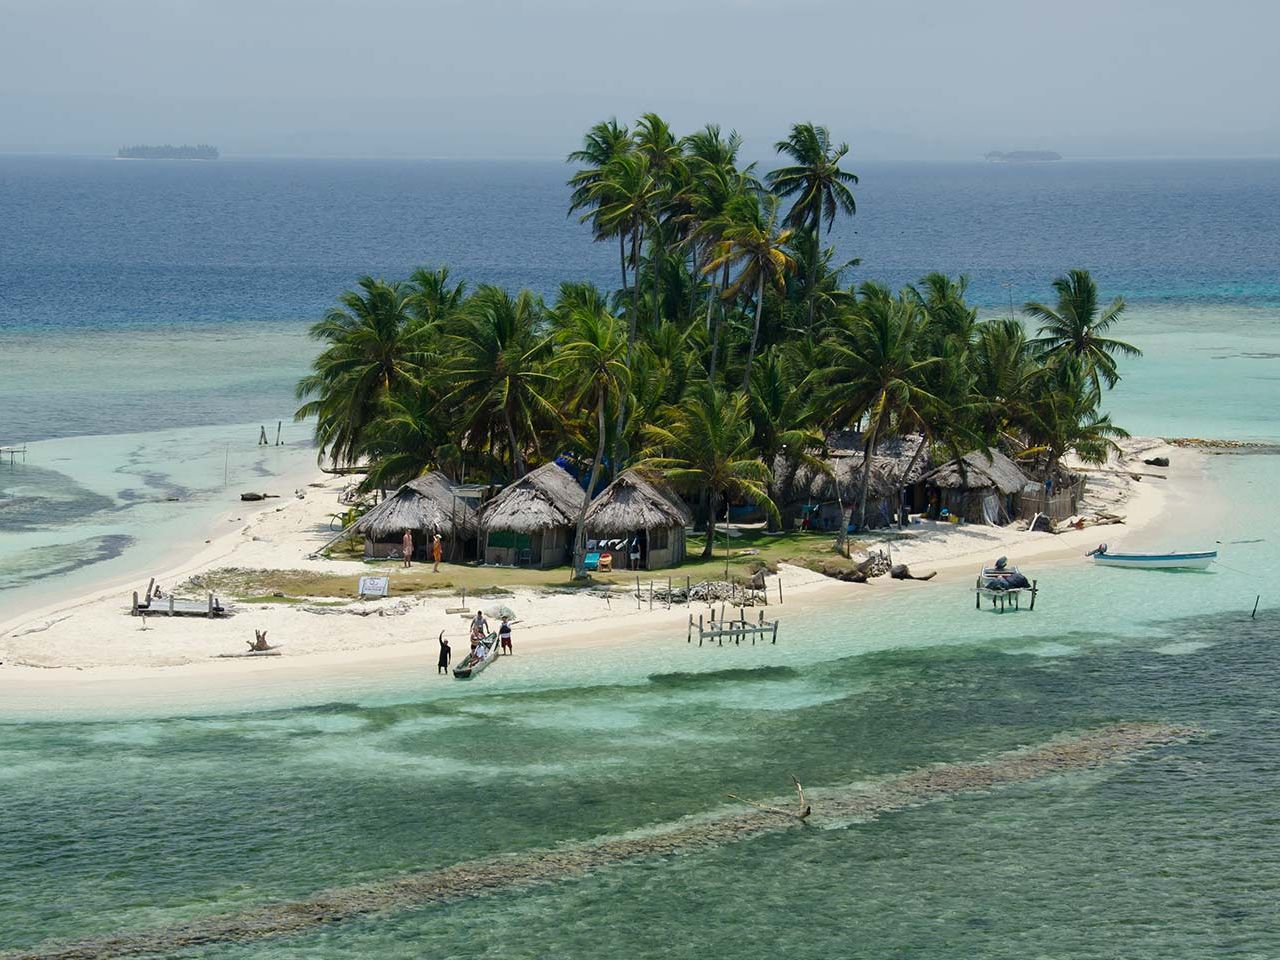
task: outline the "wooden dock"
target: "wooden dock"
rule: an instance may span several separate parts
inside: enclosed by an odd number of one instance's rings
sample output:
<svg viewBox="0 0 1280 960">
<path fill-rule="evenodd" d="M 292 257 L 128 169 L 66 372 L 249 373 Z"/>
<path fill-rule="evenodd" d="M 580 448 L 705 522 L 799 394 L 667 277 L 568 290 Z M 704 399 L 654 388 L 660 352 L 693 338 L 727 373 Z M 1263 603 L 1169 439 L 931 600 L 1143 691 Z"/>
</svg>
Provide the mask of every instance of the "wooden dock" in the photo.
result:
<svg viewBox="0 0 1280 960">
<path fill-rule="evenodd" d="M 196 617 L 212 618 L 226 616 L 229 612 L 211 592 L 204 601 L 176 598 L 171 595 L 167 597 L 153 597 L 154 579 L 153 577 L 142 600 L 136 590 L 132 593 L 131 616 L 146 616 L 150 615 Z"/>
<path fill-rule="evenodd" d="M 767 639 L 771 644 L 776 644 L 779 620 L 765 621 L 763 610 L 759 611 L 758 619 L 752 622 L 746 617 L 745 608 L 739 608 L 739 618 L 726 617 L 726 608 L 722 605 L 718 619 L 713 606 L 710 619 L 704 620 L 704 616 L 700 613 L 695 623 L 693 615 L 689 614 L 689 625 L 687 642 L 691 643 L 696 628 L 700 646 L 714 639 L 722 647 L 726 638 L 730 639 L 739 646 L 744 638 L 749 638 L 754 646 L 758 638 L 762 642 Z"/>
<path fill-rule="evenodd" d="M 20 447 L 16 446 L 0 446 L 0 462 L 3 462 L 4 458 L 8 456 L 10 466 L 15 466 L 19 455 L 24 463 L 26 460 L 27 448 L 25 444 Z"/>
</svg>

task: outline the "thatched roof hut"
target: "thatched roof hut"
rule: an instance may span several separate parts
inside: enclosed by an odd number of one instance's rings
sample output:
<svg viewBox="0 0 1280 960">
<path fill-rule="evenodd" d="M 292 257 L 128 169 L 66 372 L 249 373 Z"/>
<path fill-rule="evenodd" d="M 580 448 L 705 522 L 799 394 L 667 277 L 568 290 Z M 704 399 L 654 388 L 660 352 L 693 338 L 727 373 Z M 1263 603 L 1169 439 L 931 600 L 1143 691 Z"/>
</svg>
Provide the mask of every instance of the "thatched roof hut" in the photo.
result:
<svg viewBox="0 0 1280 960">
<path fill-rule="evenodd" d="M 839 523 L 838 504 L 843 503 L 846 512 L 860 504 L 865 456 L 861 433 L 845 430 L 828 437 L 828 456 L 826 462 L 831 475 L 805 465 L 794 467 L 779 456 L 773 467 L 780 501 L 793 509 L 807 505 L 813 514 L 815 506 L 825 528 Z M 918 484 L 933 466 L 924 436 L 893 437 L 878 446 L 872 458 L 867 497 L 869 525 L 884 524 L 898 507 L 898 495 L 904 489 Z"/>
<path fill-rule="evenodd" d="M 939 507 L 970 522 L 992 524 L 1008 523 L 1018 515 L 1021 493 L 1032 482 L 1011 459 L 996 448 L 976 450 L 940 466 L 925 478 L 925 483 L 936 490 Z"/>
<path fill-rule="evenodd" d="M 455 496 L 448 479 L 438 473 L 429 473 L 405 484 L 355 522 L 345 533 L 365 536 L 367 556 L 387 555 L 380 547 L 397 548 L 404 530 L 412 530 L 417 548 L 423 548 L 431 535 L 439 533 L 446 543 L 446 555 L 457 556 L 453 546 L 475 538 L 478 528 L 476 512 L 463 498 Z"/>
<path fill-rule="evenodd" d="M 687 506 L 659 480 L 643 475 L 635 469 L 622 473 L 592 501 L 585 518 L 588 541 L 609 541 L 636 540 L 640 565 L 647 569 L 676 565 L 684 559 L 684 528 L 692 522 L 692 515 Z M 630 562 L 633 544 L 606 547 L 624 562 Z"/>
<path fill-rule="evenodd" d="M 991 448 L 984 451 L 976 450 L 940 466 L 928 475 L 927 482 L 931 485 L 942 489 L 967 490 L 993 489 L 1004 495 L 1019 494 L 1030 481 L 1013 460 L 997 449 Z"/>
<path fill-rule="evenodd" d="M 506 487 L 481 510 L 479 520 L 484 539 L 485 563 L 504 564 L 526 563 L 543 567 L 558 566 L 568 561 L 572 538 L 586 494 L 571 475 L 553 461 L 536 469 Z"/>
</svg>

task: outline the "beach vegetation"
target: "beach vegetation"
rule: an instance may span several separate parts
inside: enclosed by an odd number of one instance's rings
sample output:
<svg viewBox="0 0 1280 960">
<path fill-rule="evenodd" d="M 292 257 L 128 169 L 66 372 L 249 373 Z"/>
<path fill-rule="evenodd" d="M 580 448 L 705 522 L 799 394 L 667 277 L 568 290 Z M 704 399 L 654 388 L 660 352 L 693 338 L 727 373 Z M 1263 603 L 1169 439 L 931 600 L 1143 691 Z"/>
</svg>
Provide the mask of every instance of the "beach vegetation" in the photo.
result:
<svg viewBox="0 0 1280 960">
<path fill-rule="evenodd" d="M 567 277 L 555 296 L 466 284 L 443 267 L 422 267 L 403 282 L 362 278 L 311 331 L 324 347 L 298 386 L 299 418 L 313 417 L 320 456 L 338 465 L 365 465 L 365 490 L 386 490 L 426 472 L 500 486 L 556 458 L 594 493 L 629 468 L 641 466 L 689 499 L 706 557 L 727 508 L 746 505 L 776 533 L 796 518 L 785 510 L 786 478 L 829 470 L 836 434 L 855 436 L 858 476 L 833 486 L 845 531 L 875 526 L 887 485 L 915 483 L 919 457 L 938 464 L 987 447 L 1007 453 L 1034 479 L 1063 478 L 1069 457 L 1102 463 L 1126 434 L 1104 410 L 1105 395 L 1121 381 L 1120 363 L 1142 355 L 1136 346 L 1115 336 L 1126 305 L 1120 296 L 1105 303 L 1088 271 L 1074 268 L 1049 281 L 1051 300 L 1026 302 L 1022 317 L 982 318 L 963 277 L 936 271 L 899 290 L 859 276 L 861 260 L 839 258 L 829 239 L 838 218 L 856 216 L 859 184 L 850 149 L 819 124 L 797 123 L 774 145 L 782 165 L 764 172 L 741 160 L 740 135 L 711 124 L 683 137 L 652 112 L 630 126 L 613 119 L 592 126 L 569 158 L 567 212 L 589 226 L 594 241 L 616 245 L 618 287 L 605 291 Z M 900 469 L 877 478 L 881 451 L 918 435 Z M 574 568 L 582 572 L 581 522 Z"/>
</svg>

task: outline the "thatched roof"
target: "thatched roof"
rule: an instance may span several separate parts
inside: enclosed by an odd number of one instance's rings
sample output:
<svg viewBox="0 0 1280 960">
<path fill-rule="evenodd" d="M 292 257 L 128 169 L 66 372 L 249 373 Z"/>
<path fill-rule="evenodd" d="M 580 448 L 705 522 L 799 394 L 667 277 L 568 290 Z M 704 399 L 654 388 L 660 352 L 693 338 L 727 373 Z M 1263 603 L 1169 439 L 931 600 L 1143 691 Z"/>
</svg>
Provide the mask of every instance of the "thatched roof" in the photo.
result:
<svg viewBox="0 0 1280 960">
<path fill-rule="evenodd" d="M 568 473 L 554 461 L 532 471 L 519 480 L 507 486 L 480 511 L 479 523 L 486 530 L 508 530 L 520 533 L 540 532 L 558 527 L 575 525 L 585 497 L 584 491 Z"/>
<path fill-rule="evenodd" d="M 991 448 L 984 451 L 975 450 L 939 467 L 926 478 L 929 483 L 940 488 L 967 490 L 994 488 L 1004 495 L 1020 492 L 1031 481 L 1011 459 L 997 449 Z"/>
<path fill-rule="evenodd" d="M 783 500 L 790 503 L 804 498 L 812 502 L 833 502 L 837 500 L 835 482 L 840 484 L 840 497 L 846 505 L 860 500 L 865 458 L 860 434 L 853 431 L 841 431 L 828 438 L 829 455 L 826 462 L 836 479 L 808 466 L 799 466 L 790 477 L 791 466 L 780 457 L 774 464 L 774 475 L 782 479 Z M 868 495 L 869 501 L 893 497 L 897 491 L 922 479 L 932 466 L 927 445 L 916 455 L 917 450 L 926 443 L 925 437 L 894 437 L 880 445 L 872 458 Z"/>
<path fill-rule="evenodd" d="M 405 484 L 392 495 L 370 510 L 348 529 L 348 534 L 358 534 L 378 540 L 397 535 L 406 529 L 439 533 L 448 538 L 466 538 L 475 535 L 477 528 L 476 511 L 461 498 L 455 496 L 447 479 L 438 473 L 430 473 Z"/>
<path fill-rule="evenodd" d="M 586 529 L 594 536 L 625 536 L 641 529 L 685 526 L 692 521 L 692 514 L 679 498 L 659 481 L 643 476 L 635 470 L 629 470 L 620 475 L 593 500 L 586 516 Z"/>
</svg>

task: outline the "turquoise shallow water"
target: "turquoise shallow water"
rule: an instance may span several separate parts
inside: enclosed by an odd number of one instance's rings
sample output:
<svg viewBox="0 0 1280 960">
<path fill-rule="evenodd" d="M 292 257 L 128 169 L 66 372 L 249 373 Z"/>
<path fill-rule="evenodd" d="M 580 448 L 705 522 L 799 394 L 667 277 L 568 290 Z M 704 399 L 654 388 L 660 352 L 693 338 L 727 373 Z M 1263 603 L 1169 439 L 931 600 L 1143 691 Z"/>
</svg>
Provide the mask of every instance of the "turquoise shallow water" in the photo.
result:
<svg viewBox="0 0 1280 960">
<path fill-rule="evenodd" d="M 425 957 L 1172 958 L 1280 956 L 1280 860 L 1274 799 L 1280 786 L 1280 520 L 1271 508 L 1280 456 L 1215 457 L 1212 472 L 1229 508 L 1169 519 L 1145 541 L 1164 548 L 1221 539 L 1222 562 L 1213 574 L 1142 575 L 1075 564 L 1050 570 L 1035 614 L 975 614 L 963 586 L 910 585 L 884 603 L 840 605 L 817 617 L 786 607 L 779 646 L 697 650 L 676 637 L 647 638 L 590 658 L 512 657 L 470 685 L 437 678 L 430 663 L 395 677 L 355 675 L 284 691 L 257 705 L 213 683 L 181 705 L 117 704 L 109 714 L 0 703 L 0 953 L 218 915 L 497 854 L 513 854 L 733 810 L 723 795 L 782 796 L 794 772 L 821 803 L 822 789 L 970 759 L 1121 719 L 1198 725 L 1201 737 L 1118 764 L 899 810 L 870 823 L 836 823 L 604 869 L 535 890 L 389 914 L 247 945 L 212 944 L 165 956 L 236 958 Z M 311 355 L 303 328 L 361 271 L 399 275 L 416 263 L 447 260 L 467 277 L 552 291 L 568 262 L 607 283 L 613 259 L 563 216 L 562 170 L 359 165 L 80 166 L 21 161 L 0 166 L 0 209 L 19 229 L 0 234 L 0 442 L 34 440 L 27 465 L 0 471 L 0 615 L 110 576 L 139 573 L 249 488 L 280 486 L 311 459 L 301 427 L 285 426 L 288 447 L 257 449 L 257 425 L 289 417 L 292 383 Z M 895 285 L 936 267 L 973 273 L 976 299 L 997 314 L 1006 296 L 1044 295 L 1047 277 L 1079 262 L 1133 302 L 1122 333 L 1147 351 L 1107 404 L 1134 433 L 1279 439 L 1280 324 L 1274 266 L 1275 164 L 1063 165 L 1047 169 L 869 169 L 859 217 L 837 240 Z"/>
<path fill-rule="evenodd" d="M 430 665 L 377 688 L 270 710 L 220 710 L 210 702 L 166 718 L 10 723 L 0 727 L 0 790 L 7 828 L 0 836 L 0 949 L 149 928 L 473 859 L 631 831 L 726 807 L 725 792 L 758 797 L 782 795 L 793 772 L 820 796 L 821 787 L 884 777 L 931 763 L 967 760 L 1116 720 L 1163 721 L 1202 727 L 1201 738 L 1093 772 L 1073 773 L 892 813 L 871 824 L 835 824 L 607 869 L 537 890 L 392 914 L 247 946 L 213 945 L 180 954 L 205 957 L 614 956 L 875 957 L 1272 957 L 1280 953 L 1280 862 L 1273 797 L 1280 786 L 1280 617 L 1279 521 L 1235 514 L 1221 530 L 1225 563 L 1245 573 L 1139 574 L 1074 565 L 1053 570 L 1035 614 L 975 613 L 962 586 L 914 589 L 880 605 L 854 604 L 818 618 L 790 614 L 779 646 L 698 650 L 678 638 L 654 639 L 578 665 L 539 656 L 502 662 L 471 685 L 437 679 Z M 1276 479 L 1280 457 L 1220 457 L 1215 471 L 1231 493 L 1245 499 Z M 1256 593 L 1265 597 L 1256 621 L 1248 617 Z"/>
</svg>

